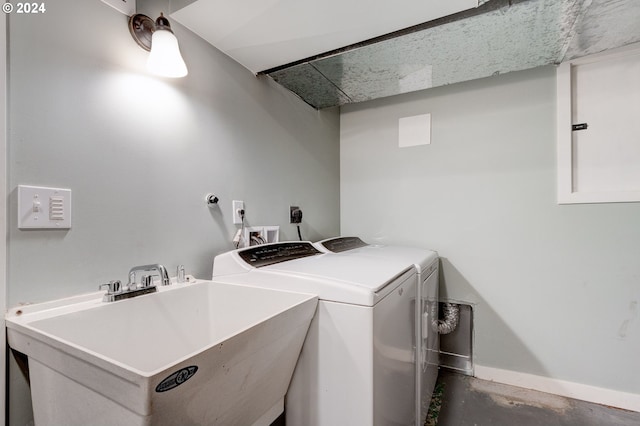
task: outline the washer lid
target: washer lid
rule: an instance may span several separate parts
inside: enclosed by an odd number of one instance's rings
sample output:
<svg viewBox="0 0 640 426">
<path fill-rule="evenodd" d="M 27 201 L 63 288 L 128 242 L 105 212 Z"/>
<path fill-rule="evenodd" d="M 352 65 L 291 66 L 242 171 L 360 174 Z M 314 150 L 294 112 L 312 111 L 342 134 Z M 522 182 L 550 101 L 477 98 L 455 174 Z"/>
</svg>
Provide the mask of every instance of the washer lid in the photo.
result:
<svg viewBox="0 0 640 426">
<path fill-rule="evenodd" d="M 316 251 L 309 250 L 309 246 L 314 247 L 308 242 L 291 242 L 287 243 L 276 243 L 225 252 L 215 257 L 213 267 L 213 279 L 220 282 L 233 283 L 314 294 L 323 300 L 367 306 L 373 306 L 395 288 L 408 280 L 415 280 L 415 270 L 412 264 L 405 263 L 402 267 L 390 262 L 377 262 L 368 257 L 361 258 L 331 253 L 322 254 Z"/>
<path fill-rule="evenodd" d="M 215 281 L 224 283 L 237 284 L 317 295 L 320 300 L 365 306 L 369 307 L 373 306 L 381 300 L 390 292 L 394 290 L 395 286 L 389 285 L 379 292 L 375 293 L 363 287 L 352 285 L 346 285 L 336 281 L 313 277 L 267 271 L 263 269 L 255 269 L 247 273 L 219 276 L 215 277 Z M 396 281 L 400 284 L 409 279 L 414 272 L 410 271 Z"/>
<path fill-rule="evenodd" d="M 413 264 L 405 263 L 403 267 L 394 262 L 373 262 L 368 258 L 361 258 L 330 253 L 307 257 L 279 263 L 260 268 L 261 271 L 293 275 L 328 280 L 347 285 L 364 288 L 376 293 L 408 270 L 413 268 Z"/>
</svg>

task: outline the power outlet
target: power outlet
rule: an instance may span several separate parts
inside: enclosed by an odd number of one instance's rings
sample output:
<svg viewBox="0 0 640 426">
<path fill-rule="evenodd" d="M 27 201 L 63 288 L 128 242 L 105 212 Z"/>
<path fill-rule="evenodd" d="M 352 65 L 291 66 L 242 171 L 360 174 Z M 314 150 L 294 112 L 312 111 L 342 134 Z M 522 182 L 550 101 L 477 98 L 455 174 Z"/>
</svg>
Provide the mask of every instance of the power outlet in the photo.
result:
<svg viewBox="0 0 640 426">
<path fill-rule="evenodd" d="M 240 214 L 240 210 L 244 210 L 244 202 L 242 201 L 234 200 L 232 201 L 233 217 L 233 224 L 242 224 L 242 217 Z"/>
<path fill-rule="evenodd" d="M 302 222 L 302 210 L 297 206 L 290 206 L 290 223 L 294 224 L 298 224 Z"/>
</svg>

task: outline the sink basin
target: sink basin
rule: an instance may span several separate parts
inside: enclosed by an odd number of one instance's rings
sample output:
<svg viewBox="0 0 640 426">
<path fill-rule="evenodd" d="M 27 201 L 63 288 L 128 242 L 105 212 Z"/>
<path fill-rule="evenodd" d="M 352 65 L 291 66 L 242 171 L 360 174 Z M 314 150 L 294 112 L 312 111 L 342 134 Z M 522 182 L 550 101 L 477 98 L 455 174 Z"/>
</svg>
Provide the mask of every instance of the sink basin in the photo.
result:
<svg viewBox="0 0 640 426">
<path fill-rule="evenodd" d="M 80 425 L 269 425 L 283 410 L 284 397 L 317 303 L 317 296 L 198 280 L 192 284 L 175 284 L 160 288 L 159 292 L 111 303 L 102 302 L 100 293 L 11 309 L 6 318 L 9 347 L 28 355 L 35 424 L 51 424 Z"/>
</svg>

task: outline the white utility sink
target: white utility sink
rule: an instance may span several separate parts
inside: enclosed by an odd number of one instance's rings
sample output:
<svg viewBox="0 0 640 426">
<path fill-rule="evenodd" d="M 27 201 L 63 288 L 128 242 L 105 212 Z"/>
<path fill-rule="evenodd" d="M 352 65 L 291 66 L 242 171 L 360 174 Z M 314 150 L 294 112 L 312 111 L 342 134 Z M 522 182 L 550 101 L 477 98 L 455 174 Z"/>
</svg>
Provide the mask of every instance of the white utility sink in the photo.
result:
<svg viewBox="0 0 640 426">
<path fill-rule="evenodd" d="M 269 425 L 283 410 L 283 400 L 311 320 L 317 305 L 317 296 L 198 280 L 189 284 L 174 284 L 160 288 L 159 292 L 115 302 L 102 302 L 100 293 L 11 309 L 6 319 L 9 346 L 28 355 L 35 424 L 43 425 Z"/>
</svg>

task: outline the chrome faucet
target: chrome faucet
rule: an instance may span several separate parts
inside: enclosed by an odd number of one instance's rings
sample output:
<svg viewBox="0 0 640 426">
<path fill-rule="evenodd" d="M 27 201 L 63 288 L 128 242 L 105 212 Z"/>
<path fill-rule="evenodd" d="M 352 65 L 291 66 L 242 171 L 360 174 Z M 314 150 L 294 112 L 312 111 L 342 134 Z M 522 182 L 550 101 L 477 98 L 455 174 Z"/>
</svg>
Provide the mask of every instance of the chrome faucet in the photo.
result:
<svg viewBox="0 0 640 426">
<path fill-rule="evenodd" d="M 138 266 L 131 268 L 129 272 L 129 280 L 128 285 L 123 287 L 120 281 L 110 281 L 109 283 L 100 285 L 99 288 L 107 287 L 107 292 L 104 296 L 103 301 L 110 302 L 121 300 L 144 294 L 152 293 L 157 291 L 156 285 L 153 284 L 153 273 L 157 274 L 160 278 L 161 285 L 165 286 L 171 284 L 166 268 L 163 265 L 157 264 Z M 140 272 L 146 272 L 147 274 L 142 275 L 140 285 L 136 281 L 136 274 Z"/>
<path fill-rule="evenodd" d="M 130 269 L 129 274 L 129 279 L 128 288 L 133 289 L 137 288 L 136 279 L 136 273 L 141 272 L 155 272 L 160 277 L 161 285 L 164 286 L 171 284 L 166 268 L 160 264 L 152 264 L 146 265 L 136 266 Z M 141 287 L 146 287 L 152 284 L 153 281 L 151 277 L 147 275 L 143 279 L 141 283 Z"/>
</svg>

